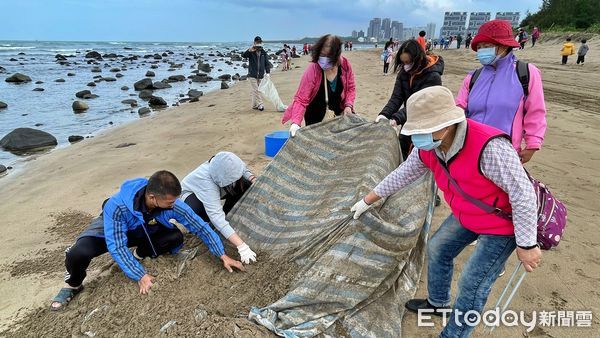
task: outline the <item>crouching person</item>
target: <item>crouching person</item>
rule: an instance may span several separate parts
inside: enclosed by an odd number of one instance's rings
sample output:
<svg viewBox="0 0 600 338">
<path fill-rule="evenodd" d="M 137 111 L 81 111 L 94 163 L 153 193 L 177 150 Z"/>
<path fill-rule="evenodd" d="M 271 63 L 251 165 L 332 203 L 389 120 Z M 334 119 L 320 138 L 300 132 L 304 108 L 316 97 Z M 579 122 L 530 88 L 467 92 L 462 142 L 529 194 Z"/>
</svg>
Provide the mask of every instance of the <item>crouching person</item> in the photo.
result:
<svg viewBox="0 0 600 338">
<path fill-rule="evenodd" d="M 509 137 L 499 130 L 466 118 L 462 109 L 454 105 L 452 93 L 446 87 L 434 86 L 422 90 L 412 95 L 407 102 L 407 113 L 408 119 L 401 132 L 410 136 L 415 147 L 405 162 L 378 184 L 376 188 L 353 206 L 354 218 L 358 217 L 380 198 L 394 194 L 429 171 L 433 173 L 436 182 L 452 212 L 428 242 L 428 299 L 412 299 L 404 305 L 410 311 L 428 310 L 429 314 L 441 315 L 451 304 L 451 284 L 455 257 L 474 240 L 478 239 L 478 243 L 462 270 L 448 325 L 444 327 L 440 337 L 469 337 L 473 329 L 467 322 L 473 322 L 471 309 L 481 314 L 493 285 L 509 257 L 516 248 L 517 256 L 529 273 L 540 264 L 542 254 L 537 244 L 537 202 L 533 187 L 524 170 Z M 475 200 L 496 207 L 495 213 L 487 213 L 474 204 Z M 499 217 L 501 212 L 507 217 Z M 512 212 L 512 218 L 506 216 Z"/>
<path fill-rule="evenodd" d="M 222 242 L 217 234 L 184 203 L 178 200 L 181 190 L 181 186 L 176 176 L 168 171 L 157 171 L 149 179 L 141 178 L 125 181 L 117 193 L 104 202 L 101 215 L 92 221 L 89 227 L 81 233 L 75 244 L 66 251 L 66 284 L 52 301 L 51 310 L 62 309 L 77 294 L 83 289 L 83 281 L 86 276 L 86 270 L 93 258 L 108 252 L 127 276 L 138 283 L 140 294 L 147 294 L 153 284 L 154 277 L 147 273 L 139 260 L 148 257 L 154 258 L 165 253 L 176 254 L 183 246 L 183 235 L 169 220 L 174 219 L 203 241 L 208 247 L 210 252 L 221 259 L 224 267 L 232 273 L 233 267 L 244 271 L 242 263 L 234 260 L 225 254 Z M 132 252 L 127 248 L 135 247 Z"/>
<path fill-rule="evenodd" d="M 237 156 L 230 152 L 219 152 L 209 160 L 205 162 L 185 177 L 182 181 L 182 188 L 183 192 L 181 198 L 199 216 L 206 222 L 210 222 L 221 234 L 237 247 L 241 261 L 246 264 L 256 261 L 256 255 L 234 230 L 226 219 L 226 215 L 243 195 L 256 178 L 248 169 L 245 163 Z M 225 204 L 220 204 L 223 199 Z"/>
</svg>

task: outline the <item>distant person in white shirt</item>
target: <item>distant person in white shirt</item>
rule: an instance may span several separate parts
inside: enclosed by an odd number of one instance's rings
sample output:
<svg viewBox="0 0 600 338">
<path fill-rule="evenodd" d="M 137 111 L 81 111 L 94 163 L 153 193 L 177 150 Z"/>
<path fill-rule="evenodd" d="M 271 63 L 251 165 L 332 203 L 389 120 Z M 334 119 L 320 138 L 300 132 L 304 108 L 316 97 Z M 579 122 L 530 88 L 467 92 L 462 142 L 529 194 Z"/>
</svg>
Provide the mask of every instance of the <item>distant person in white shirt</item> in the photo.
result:
<svg viewBox="0 0 600 338">
<path fill-rule="evenodd" d="M 255 177 L 240 158 L 231 152 L 219 152 L 209 160 L 205 162 L 185 177 L 181 182 L 182 188 L 181 200 L 191 207 L 196 214 L 211 225 L 233 244 L 237 247 L 241 262 L 247 264 L 256 261 L 256 255 L 234 230 L 226 219 L 226 215 L 243 195 L 254 181 Z M 226 200 L 223 206 L 221 200 Z"/>
</svg>

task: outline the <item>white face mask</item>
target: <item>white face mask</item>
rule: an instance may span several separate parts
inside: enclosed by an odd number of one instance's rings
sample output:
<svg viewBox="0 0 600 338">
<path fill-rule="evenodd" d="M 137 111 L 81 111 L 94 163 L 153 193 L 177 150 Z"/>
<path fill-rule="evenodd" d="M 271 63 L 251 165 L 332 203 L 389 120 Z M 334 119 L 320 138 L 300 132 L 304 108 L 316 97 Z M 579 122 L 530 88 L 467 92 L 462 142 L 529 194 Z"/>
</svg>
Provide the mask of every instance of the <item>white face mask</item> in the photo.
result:
<svg viewBox="0 0 600 338">
<path fill-rule="evenodd" d="M 413 66 L 413 64 L 411 63 L 409 64 L 404 64 L 403 67 L 404 71 L 407 72 L 411 70 Z"/>
<path fill-rule="evenodd" d="M 263 46 L 263 44 L 262 43 L 258 43 L 254 45 L 256 46 L 254 47 L 262 48 Z"/>
</svg>

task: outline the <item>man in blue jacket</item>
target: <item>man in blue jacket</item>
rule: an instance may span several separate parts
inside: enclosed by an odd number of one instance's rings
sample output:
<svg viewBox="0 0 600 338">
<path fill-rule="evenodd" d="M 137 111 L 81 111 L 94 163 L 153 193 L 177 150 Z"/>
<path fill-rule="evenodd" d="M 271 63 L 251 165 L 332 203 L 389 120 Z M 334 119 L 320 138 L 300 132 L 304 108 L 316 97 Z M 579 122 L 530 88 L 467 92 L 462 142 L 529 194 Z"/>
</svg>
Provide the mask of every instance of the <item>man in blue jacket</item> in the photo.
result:
<svg viewBox="0 0 600 338">
<path fill-rule="evenodd" d="M 167 171 L 157 171 L 149 179 L 139 178 L 123 182 L 119 192 L 104 202 L 102 214 L 92 222 L 88 228 L 82 232 L 73 246 L 66 251 L 66 285 L 52 301 L 51 310 L 61 309 L 77 294 L 83 289 L 82 283 L 86 275 L 86 270 L 93 258 L 109 252 L 114 260 L 128 277 L 138 282 L 140 294 L 147 294 L 152 286 L 154 278 L 146 272 L 139 260 L 148 257 L 154 258 L 165 253 L 177 254 L 183 244 L 183 234 L 169 220 L 174 219 L 202 240 L 208 247 L 210 252 L 221 259 L 225 268 L 232 273 L 234 267 L 242 271 L 245 270 L 241 262 L 234 260 L 226 255 L 221 241 L 218 235 L 184 203 L 178 199 L 182 191 L 180 183 L 175 175 Z M 128 247 L 136 247 L 132 252 Z"/>
</svg>

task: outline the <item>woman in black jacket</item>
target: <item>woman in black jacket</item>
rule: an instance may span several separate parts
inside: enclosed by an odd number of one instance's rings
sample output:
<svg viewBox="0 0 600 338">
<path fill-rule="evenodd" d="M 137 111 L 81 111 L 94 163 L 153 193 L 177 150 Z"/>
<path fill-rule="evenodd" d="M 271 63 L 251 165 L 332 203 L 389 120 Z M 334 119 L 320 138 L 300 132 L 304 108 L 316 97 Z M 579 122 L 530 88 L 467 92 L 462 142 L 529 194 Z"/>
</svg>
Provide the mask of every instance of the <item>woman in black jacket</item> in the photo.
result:
<svg viewBox="0 0 600 338">
<path fill-rule="evenodd" d="M 379 122 L 384 119 L 389 121 L 392 126 L 403 125 L 406 121 L 406 112 L 405 108 L 408 98 L 414 93 L 424 88 L 440 85 L 442 84 L 441 77 L 444 67 L 444 62 L 441 56 L 431 55 L 427 55 L 426 53 L 416 40 L 408 40 L 401 45 L 395 59 L 394 66 L 394 72 L 398 72 L 394 88 L 391 97 L 374 122 Z M 403 158 L 407 157 L 409 153 L 411 142 L 410 137 L 400 135 L 400 141 L 402 150 Z"/>
</svg>

